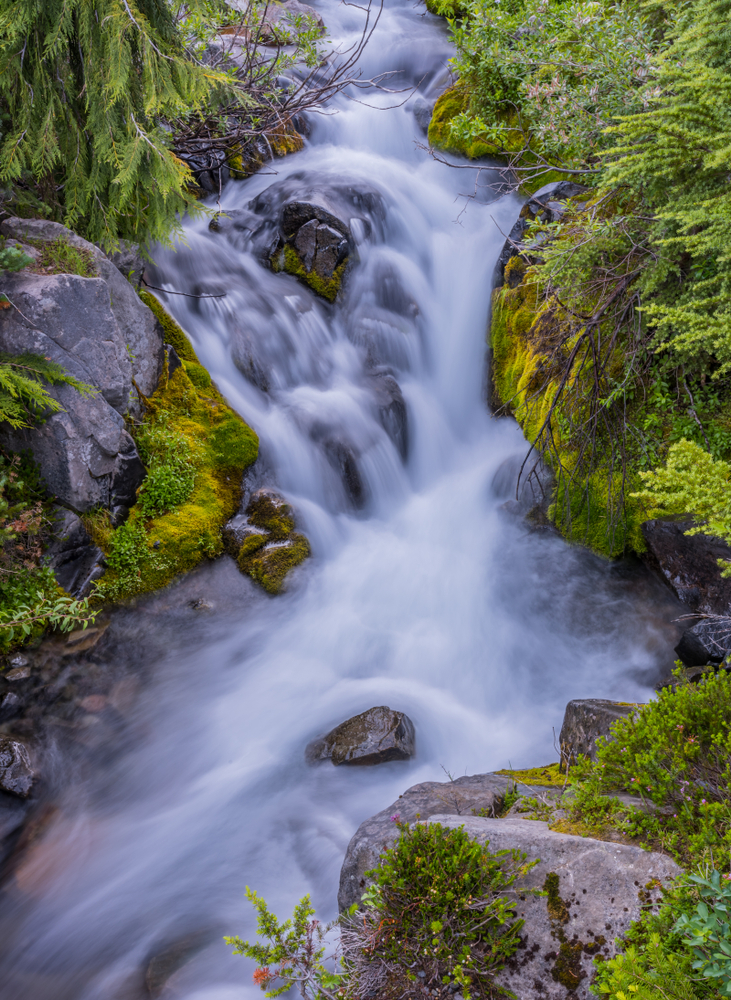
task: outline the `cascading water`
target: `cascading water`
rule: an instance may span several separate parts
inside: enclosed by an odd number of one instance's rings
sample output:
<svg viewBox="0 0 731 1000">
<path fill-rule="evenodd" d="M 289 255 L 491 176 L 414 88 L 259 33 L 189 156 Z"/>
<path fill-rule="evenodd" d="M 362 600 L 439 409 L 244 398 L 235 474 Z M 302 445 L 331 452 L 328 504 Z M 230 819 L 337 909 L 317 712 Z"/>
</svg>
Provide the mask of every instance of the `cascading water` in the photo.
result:
<svg viewBox="0 0 731 1000">
<path fill-rule="evenodd" d="M 259 434 L 266 473 L 294 506 L 314 551 L 285 594 L 273 599 L 262 594 L 217 624 L 217 636 L 202 635 L 160 664 L 138 710 L 139 744 L 88 787 L 67 790 L 64 814 L 47 835 L 55 865 L 28 893 L 6 897 L 0 944 L 1 1000 L 130 1000 L 141 996 L 139 970 L 160 943 L 191 935 L 201 946 L 162 995 L 190 1000 L 233 1000 L 256 992 L 249 968 L 222 945 L 221 934 L 254 932 L 244 886 L 256 887 L 282 916 L 308 891 L 324 918 L 334 916 L 338 871 L 349 839 L 359 822 L 416 782 L 512 766 L 529 766 L 555 759 L 552 728 L 560 726 L 565 701 L 578 697 L 647 698 L 669 646 L 655 596 L 631 585 L 607 564 L 547 533 L 532 533 L 500 508 L 511 492 L 526 443 L 512 421 L 491 419 L 484 403 L 485 332 L 494 263 L 518 209 L 514 197 L 463 199 L 474 175 L 434 161 L 416 144 L 421 139 L 411 107 L 377 110 L 340 97 L 336 114 L 317 121 L 307 149 L 223 190 L 219 208 L 231 214 L 281 190 L 295 193 L 320 185 L 362 192 L 365 207 L 353 225 L 359 256 L 338 304 L 330 307 L 290 276 L 265 270 L 243 231 L 209 232 L 206 219 L 186 226 L 187 245 L 158 255 L 157 284 L 188 293 L 226 291 L 223 298 L 166 298 L 222 392 Z M 358 711 L 383 703 L 407 712 L 417 726 L 416 758 L 363 769 L 306 766 L 302 753 L 308 740 Z M 437 88 L 450 54 L 442 25 L 410 4 L 392 0 L 363 59 L 363 76 L 400 68 L 399 84 Z M 346 43 L 360 31 L 361 11 L 324 0 L 319 6 L 335 40 Z M 368 102 L 395 103 L 393 96 L 377 95 Z"/>
</svg>

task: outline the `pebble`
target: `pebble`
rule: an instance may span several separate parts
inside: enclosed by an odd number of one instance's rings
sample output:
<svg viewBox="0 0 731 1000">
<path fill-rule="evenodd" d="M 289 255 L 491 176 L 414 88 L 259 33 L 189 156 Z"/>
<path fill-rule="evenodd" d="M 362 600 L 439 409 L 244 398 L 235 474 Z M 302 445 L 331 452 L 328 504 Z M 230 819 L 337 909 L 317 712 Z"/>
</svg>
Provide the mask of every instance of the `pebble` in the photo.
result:
<svg viewBox="0 0 731 1000">
<path fill-rule="evenodd" d="M 29 677 L 31 673 L 30 666 L 18 666 L 4 674 L 6 680 L 11 682 L 25 679 Z"/>
</svg>

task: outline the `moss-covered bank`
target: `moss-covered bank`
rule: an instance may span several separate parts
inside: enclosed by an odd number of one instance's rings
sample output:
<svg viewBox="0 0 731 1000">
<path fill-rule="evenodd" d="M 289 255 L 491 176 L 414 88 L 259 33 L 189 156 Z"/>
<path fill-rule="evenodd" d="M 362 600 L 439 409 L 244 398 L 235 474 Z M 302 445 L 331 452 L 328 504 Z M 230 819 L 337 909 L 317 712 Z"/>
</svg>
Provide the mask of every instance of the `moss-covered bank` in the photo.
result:
<svg viewBox="0 0 731 1000">
<path fill-rule="evenodd" d="M 220 528 L 236 511 L 241 501 L 241 484 L 244 470 L 258 457 L 258 437 L 225 402 L 199 360 L 183 331 L 148 292 L 141 295 L 162 323 L 166 341 L 174 347 L 183 364 L 169 374 L 167 363 L 154 396 L 146 400 L 143 424 L 130 428 L 149 472 L 127 521 L 115 530 L 106 512 L 92 513 L 85 518 L 89 531 L 106 554 L 108 569 L 98 584 L 95 597 L 106 600 L 120 600 L 163 587 L 178 575 L 189 571 L 205 558 L 213 558 L 224 551 Z"/>
</svg>

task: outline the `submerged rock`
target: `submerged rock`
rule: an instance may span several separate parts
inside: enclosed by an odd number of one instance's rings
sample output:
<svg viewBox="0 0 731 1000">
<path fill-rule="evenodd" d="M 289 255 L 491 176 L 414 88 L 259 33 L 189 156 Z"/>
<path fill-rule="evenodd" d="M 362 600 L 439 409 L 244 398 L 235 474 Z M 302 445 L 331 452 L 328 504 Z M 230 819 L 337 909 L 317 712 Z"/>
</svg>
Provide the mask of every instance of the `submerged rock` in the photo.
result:
<svg viewBox="0 0 731 1000">
<path fill-rule="evenodd" d="M 524 1000 L 590 1000 L 589 988 L 594 974 L 593 956 L 612 957 L 616 952 L 615 938 L 620 938 L 649 902 L 661 902 L 661 886 L 682 873 L 672 858 L 636 847 L 554 832 L 545 822 L 513 818 L 496 819 L 438 814 L 429 819 L 451 829 L 462 826 L 470 836 L 493 851 L 518 849 L 528 854 L 528 860 L 541 859 L 520 883 L 526 888 L 543 890 L 544 896 L 517 896 L 517 916 L 526 922 L 521 930 L 522 946 L 496 977 L 496 983 Z"/>
<path fill-rule="evenodd" d="M 310 743 L 305 751 L 308 762 L 330 759 L 334 765 L 372 765 L 394 760 L 404 760 L 413 755 L 415 748 L 415 735 L 413 723 L 404 713 L 392 710 L 386 706 L 372 708 L 342 723 L 325 736 Z"/>
<path fill-rule="evenodd" d="M 35 777 L 28 752 L 24 744 L 15 740 L 6 738 L 0 738 L 0 790 L 25 799 L 29 794 Z"/>
<path fill-rule="evenodd" d="M 579 755 L 587 756 L 592 760 L 596 759 L 596 745 L 598 737 L 605 737 L 609 735 L 611 725 L 616 721 L 631 714 L 641 706 L 602 699 L 577 699 L 569 702 L 566 708 L 559 739 L 561 751 L 562 763 L 574 763 Z"/>
<path fill-rule="evenodd" d="M 694 525 L 691 521 L 656 520 L 646 521 L 641 527 L 648 551 L 642 556 L 650 568 L 661 578 L 677 597 L 693 610 L 709 614 L 728 614 L 731 607 L 731 579 L 722 578 L 718 559 L 731 560 L 731 548 L 719 539 L 705 535 L 686 536 L 685 532 Z"/>
<path fill-rule="evenodd" d="M 349 844 L 341 871 L 338 895 L 338 908 L 344 912 L 354 903 L 359 901 L 366 887 L 365 872 L 374 867 L 380 853 L 392 845 L 399 835 L 397 821 L 412 823 L 419 818 L 425 819 L 435 813 L 464 817 L 479 813 L 496 815 L 512 782 L 508 777 L 489 773 L 462 777 L 450 782 L 423 782 L 411 787 L 387 808 L 361 823 Z"/>
</svg>

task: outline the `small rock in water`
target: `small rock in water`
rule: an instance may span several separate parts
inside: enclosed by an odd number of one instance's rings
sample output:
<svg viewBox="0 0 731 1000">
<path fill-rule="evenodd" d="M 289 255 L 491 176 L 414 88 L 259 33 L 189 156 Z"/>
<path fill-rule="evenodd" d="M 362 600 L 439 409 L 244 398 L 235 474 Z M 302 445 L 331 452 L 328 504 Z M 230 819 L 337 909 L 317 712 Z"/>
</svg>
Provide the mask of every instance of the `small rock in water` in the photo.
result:
<svg viewBox="0 0 731 1000">
<path fill-rule="evenodd" d="M 16 654 L 10 658 L 9 662 L 12 668 L 22 668 L 28 666 L 29 662 L 28 658 L 21 654 Z"/>
<path fill-rule="evenodd" d="M 98 694 L 93 694 L 83 698 L 80 703 L 80 707 L 86 712 L 93 714 L 101 712 L 107 707 L 108 700 L 105 696 Z"/>
<path fill-rule="evenodd" d="M 415 748 L 415 735 L 413 723 L 404 713 L 392 710 L 385 705 L 371 709 L 342 723 L 326 735 L 311 742 L 306 749 L 305 755 L 309 763 L 329 759 L 335 764 L 370 765 L 393 760 L 405 760 L 413 755 Z"/>
<path fill-rule="evenodd" d="M 29 666 L 19 666 L 9 671 L 5 675 L 5 679 L 11 682 L 28 678 L 30 675 L 31 671 Z"/>
<path fill-rule="evenodd" d="M 24 798 L 28 796 L 35 776 L 33 771 L 28 753 L 24 744 L 12 739 L 2 738 L 0 742 L 0 790 Z"/>
</svg>

